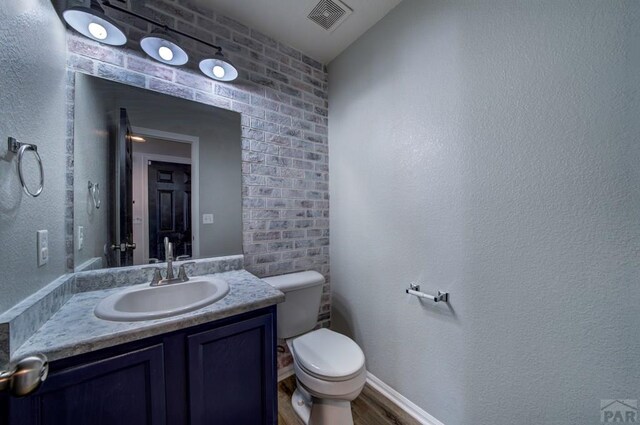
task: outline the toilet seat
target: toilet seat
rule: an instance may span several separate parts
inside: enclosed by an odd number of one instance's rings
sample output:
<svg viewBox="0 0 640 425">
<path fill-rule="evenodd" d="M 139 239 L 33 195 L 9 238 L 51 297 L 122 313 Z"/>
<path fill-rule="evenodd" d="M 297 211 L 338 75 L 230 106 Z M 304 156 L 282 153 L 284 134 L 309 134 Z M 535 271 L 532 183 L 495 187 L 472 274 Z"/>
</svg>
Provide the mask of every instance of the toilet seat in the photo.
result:
<svg viewBox="0 0 640 425">
<path fill-rule="evenodd" d="M 364 368 L 365 359 L 362 350 L 353 340 L 339 333 L 326 329 L 320 329 L 306 334 L 294 339 L 292 343 L 294 361 L 296 362 L 300 369 L 309 375 L 322 380 L 336 382 L 349 380 L 359 375 Z"/>
<path fill-rule="evenodd" d="M 364 366 L 357 371 L 351 374 L 343 376 L 335 377 L 328 377 L 315 372 L 308 369 L 302 364 L 299 361 L 297 364 L 298 368 L 303 371 L 307 374 L 315 378 L 330 382 L 340 382 L 349 380 L 354 378 L 359 375 L 364 368 Z"/>
<path fill-rule="evenodd" d="M 367 373 L 364 367 L 352 378 L 340 381 L 331 381 L 308 374 L 305 370 L 301 368 L 299 363 L 294 360 L 294 369 L 297 382 L 310 394 L 315 397 L 321 399 L 333 399 L 351 401 L 355 399 L 361 392 L 366 382 Z"/>
</svg>

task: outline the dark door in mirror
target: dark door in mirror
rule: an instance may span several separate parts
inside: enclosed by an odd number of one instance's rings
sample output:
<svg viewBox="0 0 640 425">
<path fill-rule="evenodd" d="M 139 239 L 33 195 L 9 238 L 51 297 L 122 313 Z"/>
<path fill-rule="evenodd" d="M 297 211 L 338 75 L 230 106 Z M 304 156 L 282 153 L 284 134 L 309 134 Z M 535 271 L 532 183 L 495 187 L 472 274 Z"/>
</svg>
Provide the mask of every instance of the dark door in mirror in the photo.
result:
<svg viewBox="0 0 640 425">
<path fill-rule="evenodd" d="M 170 242 L 174 244 L 174 257 L 181 260 L 192 258 L 191 204 L 191 165 L 154 161 L 149 161 L 148 166 L 149 244 L 149 252 L 150 262 L 154 259 L 161 261 L 166 261 L 164 250 L 164 238 L 168 237 Z"/>
</svg>

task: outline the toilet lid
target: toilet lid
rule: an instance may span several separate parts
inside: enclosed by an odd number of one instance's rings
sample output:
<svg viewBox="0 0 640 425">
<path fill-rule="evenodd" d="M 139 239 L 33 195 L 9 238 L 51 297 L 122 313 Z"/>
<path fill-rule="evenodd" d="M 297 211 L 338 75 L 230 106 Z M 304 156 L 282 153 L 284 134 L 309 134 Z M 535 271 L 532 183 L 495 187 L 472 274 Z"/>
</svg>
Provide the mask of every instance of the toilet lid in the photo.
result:
<svg viewBox="0 0 640 425">
<path fill-rule="evenodd" d="M 358 345 L 351 339 L 343 335 L 327 329 L 320 329 L 294 339 L 293 344 L 294 355 L 298 364 L 311 373 L 322 377 L 333 378 L 348 377 L 360 371 L 364 365 L 364 354 Z"/>
</svg>

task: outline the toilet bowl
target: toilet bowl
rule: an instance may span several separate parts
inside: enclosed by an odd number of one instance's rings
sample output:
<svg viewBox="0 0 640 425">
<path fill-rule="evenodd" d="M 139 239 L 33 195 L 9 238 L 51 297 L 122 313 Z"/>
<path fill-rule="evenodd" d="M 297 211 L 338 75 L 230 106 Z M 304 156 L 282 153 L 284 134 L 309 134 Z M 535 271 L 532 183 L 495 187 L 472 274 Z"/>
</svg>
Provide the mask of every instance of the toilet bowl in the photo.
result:
<svg viewBox="0 0 640 425">
<path fill-rule="evenodd" d="M 365 358 L 361 349 L 354 341 L 343 335 L 328 329 L 312 330 L 316 323 L 324 279 L 318 272 L 301 272 L 286 275 L 264 278 L 266 282 L 285 293 L 286 301 L 278 306 L 278 337 L 286 340 L 293 357 L 297 388 L 292 397 L 292 404 L 295 412 L 306 425 L 352 425 L 351 401 L 358 397 L 366 382 Z"/>
</svg>

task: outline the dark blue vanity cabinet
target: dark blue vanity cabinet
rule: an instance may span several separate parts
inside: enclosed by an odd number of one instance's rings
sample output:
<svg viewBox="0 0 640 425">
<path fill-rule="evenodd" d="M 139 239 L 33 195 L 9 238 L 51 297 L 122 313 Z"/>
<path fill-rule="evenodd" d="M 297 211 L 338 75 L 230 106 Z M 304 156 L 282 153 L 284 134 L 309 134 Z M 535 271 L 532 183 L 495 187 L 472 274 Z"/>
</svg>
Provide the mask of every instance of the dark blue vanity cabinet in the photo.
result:
<svg viewBox="0 0 640 425">
<path fill-rule="evenodd" d="M 191 424 L 242 425 L 277 424 L 275 310 L 274 306 L 268 308 L 159 336 L 58 361 L 52 363 L 49 377 L 37 392 L 25 398 L 5 398 L 0 404 L 7 413 L 2 415 L 9 425 L 172 425 Z"/>
</svg>

